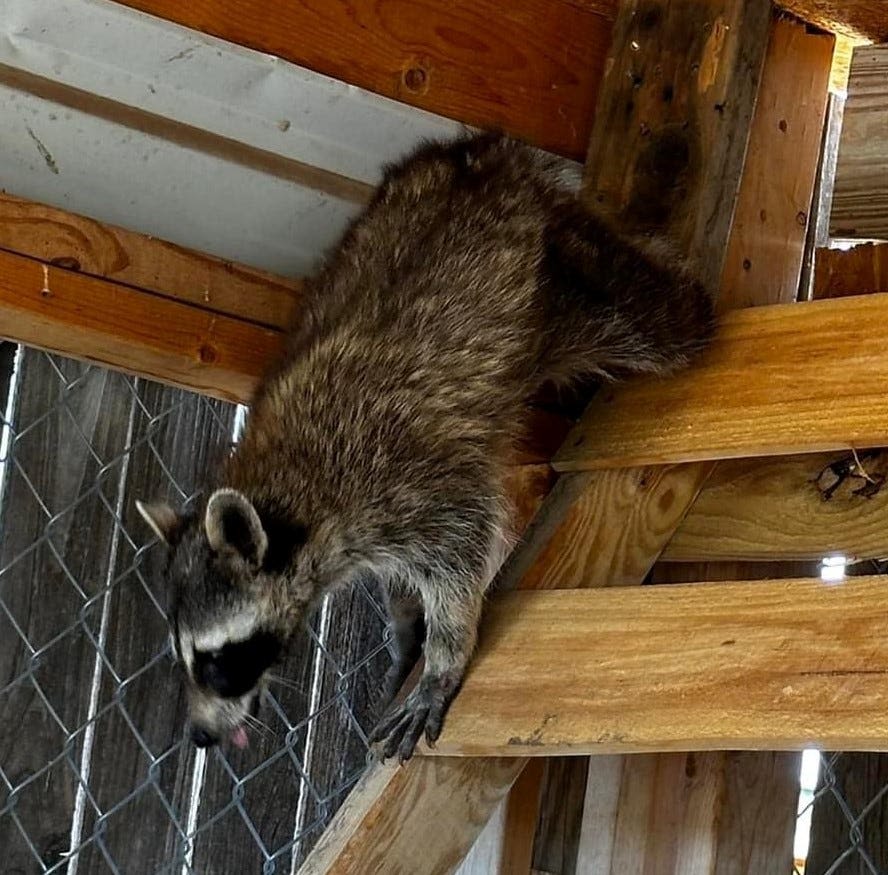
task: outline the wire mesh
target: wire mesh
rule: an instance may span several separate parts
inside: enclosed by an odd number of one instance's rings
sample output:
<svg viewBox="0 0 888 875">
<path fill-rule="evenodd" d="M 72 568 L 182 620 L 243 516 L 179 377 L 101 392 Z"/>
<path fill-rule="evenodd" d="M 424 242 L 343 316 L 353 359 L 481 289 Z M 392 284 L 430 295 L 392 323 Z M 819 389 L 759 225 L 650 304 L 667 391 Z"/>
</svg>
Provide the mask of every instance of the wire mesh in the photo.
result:
<svg viewBox="0 0 888 875">
<path fill-rule="evenodd" d="M 162 551 L 133 508 L 135 498 L 165 498 L 183 507 L 196 502 L 211 466 L 231 448 L 237 415 L 235 406 L 32 350 L 19 350 L 11 376 L 10 344 L 0 344 L 0 515 L 0 843 L 3 872 L 160 873 L 294 872 L 366 765 L 366 732 L 376 718 L 381 680 L 390 664 L 380 597 L 365 584 L 325 606 L 272 681 L 248 750 L 197 751 L 185 740 L 182 686 L 170 647 L 164 593 L 156 591 Z"/>
<path fill-rule="evenodd" d="M 886 875 L 888 871 L 888 753 L 812 753 L 817 764 L 813 774 L 803 768 L 799 813 L 800 830 L 797 836 L 794 875 Z"/>
</svg>

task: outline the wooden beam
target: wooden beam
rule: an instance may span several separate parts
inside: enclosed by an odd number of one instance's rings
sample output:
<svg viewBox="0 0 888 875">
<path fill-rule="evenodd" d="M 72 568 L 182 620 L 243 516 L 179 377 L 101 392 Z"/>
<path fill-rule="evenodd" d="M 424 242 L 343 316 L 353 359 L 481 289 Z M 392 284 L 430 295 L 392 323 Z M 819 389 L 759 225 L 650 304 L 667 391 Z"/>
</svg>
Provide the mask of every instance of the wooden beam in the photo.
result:
<svg viewBox="0 0 888 875">
<path fill-rule="evenodd" d="M 854 49 L 842 130 L 839 146 L 829 228 L 831 236 L 839 238 L 874 239 L 888 239 L 888 109 L 888 46 L 867 46 Z"/>
<path fill-rule="evenodd" d="M 600 392 L 553 462 L 559 472 L 628 466 L 872 447 L 888 444 L 888 414 L 887 410 L 888 360 L 880 327 L 888 317 L 888 295 L 869 296 L 758 308 L 730 313 L 723 318 L 717 339 L 694 368 L 665 380 L 639 380 Z"/>
<path fill-rule="evenodd" d="M 812 580 L 704 584 L 503 594 L 490 603 L 479 649 L 433 754 L 444 756 L 547 756 L 563 754 L 735 749 L 787 750 L 815 746 L 830 749 L 874 750 L 888 747 L 888 647 L 883 632 L 888 617 L 882 577 L 855 577 L 835 586 Z"/>
<path fill-rule="evenodd" d="M 828 31 L 879 41 L 888 40 L 888 13 L 882 0 L 778 0 L 778 5 L 802 19 Z"/>
<path fill-rule="evenodd" d="M 301 875 L 350 875 L 357 872 L 391 872 L 397 860 L 415 860 L 417 868 L 401 871 L 448 873 L 457 867 L 492 812 L 520 772 L 524 762 L 519 758 L 489 758 L 475 762 L 467 772 L 464 760 L 417 758 L 406 770 L 393 763 L 371 766 L 362 777 L 300 870 Z"/>
<path fill-rule="evenodd" d="M 383 5 L 354 2 L 316 4 L 258 0 L 197 0 L 186 5 L 173 0 L 124 0 L 124 4 L 232 42 L 256 49 L 388 97 L 476 126 L 501 128 L 543 148 L 579 159 L 584 154 L 612 27 L 613 4 L 604 0 L 522 0 L 505 5 L 492 0 L 458 0 L 443 5 L 427 3 L 420 9 L 411 0 L 394 0 Z"/>
<path fill-rule="evenodd" d="M 835 41 L 832 35 L 812 33 L 794 20 L 776 20 L 772 28 L 758 101 L 756 106 L 743 175 L 717 302 L 721 311 L 795 300 L 801 276 L 807 230 L 827 108 L 829 78 Z"/>
<path fill-rule="evenodd" d="M 161 240 L 106 224 L 52 207 L 0 193 L 0 248 L 65 269 L 135 287 L 219 313 L 280 330 L 291 324 L 299 308 L 302 280 L 279 277 L 260 270 L 220 259 Z"/>
<path fill-rule="evenodd" d="M 231 401 L 246 402 L 268 362 L 281 348 L 281 334 L 276 331 L 105 280 L 98 280 L 15 254 L 0 251 L 0 332 L 5 338 L 116 369 L 134 371 L 151 378 Z"/>
<path fill-rule="evenodd" d="M 627 232 L 652 232 L 673 237 L 699 276 L 712 288 L 717 288 L 724 261 L 724 247 L 732 223 L 758 90 L 770 19 L 769 4 L 711 0 L 689 9 L 687 4 L 651 3 L 629 0 L 621 8 L 590 145 L 586 173 L 586 190 L 591 203 Z"/>
<path fill-rule="evenodd" d="M 859 454 L 862 471 L 851 453 L 835 453 L 720 462 L 661 556 L 669 562 L 775 561 L 818 560 L 829 554 L 845 555 L 850 561 L 888 557 L 888 532 L 884 523 L 888 508 L 888 489 L 881 486 L 888 474 L 888 454 L 881 451 L 871 454 Z"/>
</svg>

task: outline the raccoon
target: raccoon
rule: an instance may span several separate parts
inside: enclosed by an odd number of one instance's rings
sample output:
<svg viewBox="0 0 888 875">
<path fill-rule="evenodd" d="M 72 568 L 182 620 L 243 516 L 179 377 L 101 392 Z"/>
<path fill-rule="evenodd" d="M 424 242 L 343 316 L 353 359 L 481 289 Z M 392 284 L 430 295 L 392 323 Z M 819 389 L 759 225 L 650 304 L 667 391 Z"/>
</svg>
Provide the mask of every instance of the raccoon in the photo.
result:
<svg viewBox="0 0 888 875">
<path fill-rule="evenodd" d="M 374 197 L 306 288 L 303 312 L 289 334 L 286 351 L 258 389 L 242 439 L 218 472 L 205 504 L 189 515 L 162 504 L 139 504 L 145 519 L 168 546 L 166 583 L 173 594 L 172 624 L 176 650 L 186 669 L 193 742 L 204 747 L 226 738 L 245 746 L 247 717 L 256 707 L 265 674 L 324 595 L 361 578 L 373 577 L 386 595 L 397 656 L 388 678 L 386 696 L 399 689 L 421 651 L 425 661 L 419 684 L 383 718 L 373 734 L 384 756 L 408 760 L 422 735 L 433 745 L 474 650 L 484 595 L 510 542 L 504 474 L 523 424 L 527 400 L 541 385 L 640 372 L 665 374 L 688 363 L 713 334 L 711 296 L 691 275 L 646 248 L 617 235 L 579 201 L 552 159 L 502 135 L 486 134 L 422 146 L 386 173 Z"/>
</svg>

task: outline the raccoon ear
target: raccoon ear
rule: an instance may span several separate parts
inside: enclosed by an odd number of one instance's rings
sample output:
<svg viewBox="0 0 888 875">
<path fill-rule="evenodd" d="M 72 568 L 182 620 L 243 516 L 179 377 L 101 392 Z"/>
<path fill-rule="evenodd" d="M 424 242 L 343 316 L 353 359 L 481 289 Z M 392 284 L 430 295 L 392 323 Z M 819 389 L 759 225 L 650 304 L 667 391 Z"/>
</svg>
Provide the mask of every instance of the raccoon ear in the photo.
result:
<svg viewBox="0 0 888 875">
<path fill-rule="evenodd" d="M 159 538 L 171 547 L 178 542 L 183 529 L 184 517 L 176 512 L 170 505 L 162 501 L 147 503 L 136 500 L 136 507 L 140 514 Z"/>
<path fill-rule="evenodd" d="M 258 514 L 249 499 L 241 493 L 232 489 L 219 489 L 212 494 L 207 505 L 204 525 L 207 537 L 211 547 L 216 551 L 233 550 L 257 565 L 262 564 L 268 545 L 268 539 Z"/>
</svg>

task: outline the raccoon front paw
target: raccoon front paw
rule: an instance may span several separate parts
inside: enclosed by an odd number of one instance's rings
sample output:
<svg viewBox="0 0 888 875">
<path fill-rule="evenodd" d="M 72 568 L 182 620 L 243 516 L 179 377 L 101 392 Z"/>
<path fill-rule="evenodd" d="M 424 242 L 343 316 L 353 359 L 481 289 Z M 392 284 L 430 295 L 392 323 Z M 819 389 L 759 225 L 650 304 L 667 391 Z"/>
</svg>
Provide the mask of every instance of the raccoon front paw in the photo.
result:
<svg viewBox="0 0 888 875">
<path fill-rule="evenodd" d="M 396 752 L 401 765 L 410 759 L 420 738 L 424 734 L 428 744 L 432 747 L 440 735 L 444 717 L 458 686 L 443 676 L 424 676 L 417 688 L 410 693 L 402 704 L 396 705 L 388 715 L 381 720 L 369 737 L 370 744 L 382 743 L 382 760 L 393 757 Z"/>
</svg>

